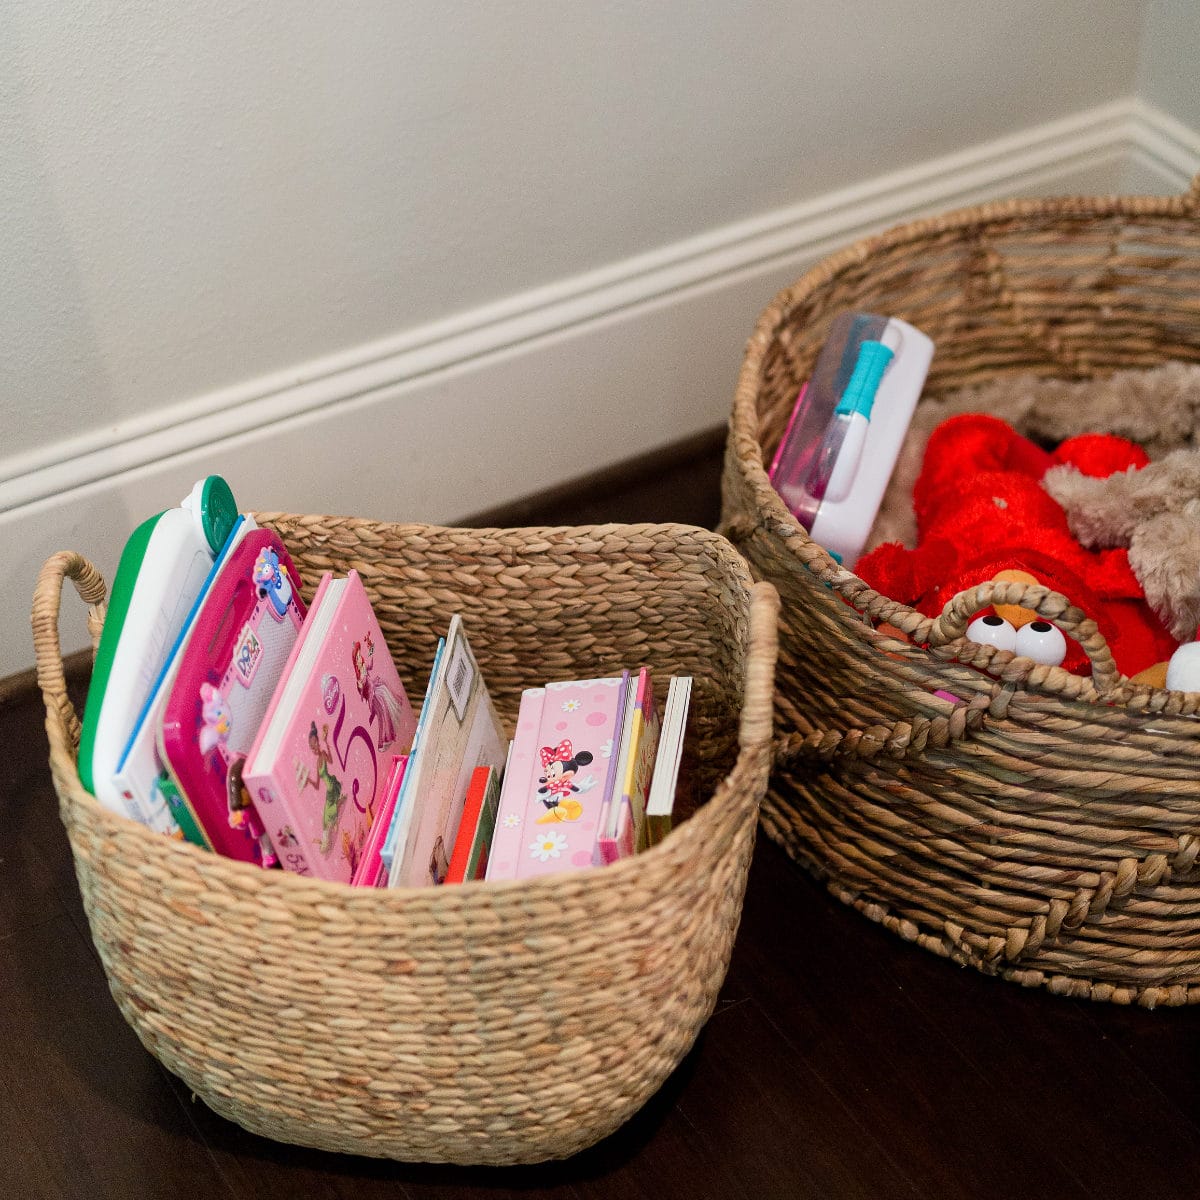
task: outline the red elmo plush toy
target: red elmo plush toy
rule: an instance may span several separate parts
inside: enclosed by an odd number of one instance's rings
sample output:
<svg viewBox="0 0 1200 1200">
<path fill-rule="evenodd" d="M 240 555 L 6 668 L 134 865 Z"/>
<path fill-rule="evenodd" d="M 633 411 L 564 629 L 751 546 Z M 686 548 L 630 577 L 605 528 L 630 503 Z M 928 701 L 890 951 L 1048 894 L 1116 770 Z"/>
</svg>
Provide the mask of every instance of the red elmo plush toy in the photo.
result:
<svg viewBox="0 0 1200 1200">
<path fill-rule="evenodd" d="M 1038 483 L 1052 465 L 1069 463 L 1088 476 L 1103 477 L 1149 463 L 1146 453 L 1136 444 L 1111 435 L 1089 434 L 1066 440 L 1053 452 L 1044 451 L 997 418 L 973 413 L 945 420 L 931 436 L 913 496 L 919 546 L 911 551 L 896 543 L 883 544 L 859 560 L 855 572 L 876 590 L 934 617 L 954 595 L 1007 571 L 1021 571 L 1068 598 L 1098 624 L 1121 671 L 1128 676 L 1169 657 L 1177 644 L 1147 605 L 1124 548 L 1089 552 L 1072 535 L 1063 509 Z M 1091 666 L 1078 644 L 1068 641 L 1064 668 L 1087 674 Z"/>
</svg>

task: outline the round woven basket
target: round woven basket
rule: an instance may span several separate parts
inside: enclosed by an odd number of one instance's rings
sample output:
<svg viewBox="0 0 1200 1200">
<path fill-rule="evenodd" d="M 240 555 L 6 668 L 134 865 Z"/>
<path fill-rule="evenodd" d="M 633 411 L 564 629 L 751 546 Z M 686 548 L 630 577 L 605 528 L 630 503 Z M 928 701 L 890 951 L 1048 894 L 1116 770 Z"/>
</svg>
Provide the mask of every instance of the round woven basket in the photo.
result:
<svg viewBox="0 0 1200 1200">
<path fill-rule="evenodd" d="M 613 1131 L 652 1095 L 689 1049 L 716 1002 L 736 931 L 770 755 L 777 599 L 771 585 L 752 585 L 744 563 L 723 538 L 685 526 L 607 526 L 572 529 L 469 530 L 275 514 L 258 518 L 280 532 L 310 593 L 323 570 L 359 570 L 410 695 L 422 696 L 437 639 L 460 611 L 501 718 L 512 728 L 522 688 L 557 678 L 587 677 L 645 663 L 663 689 L 672 672 L 695 679 L 683 770 L 703 802 L 659 846 L 611 866 L 518 882 L 386 890 L 355 889 L 235 862 L 161 836 L 102 808 L 80 785 L 75 759 L 80 726 L 65 688 L 57 629 L 62 581 L 71 578 L 88 606 L 96 639 L 104 616 L 105 585 L 90 563 L 70 552 L 49 559 L 38 582 L 33 619 L 40 682 L 46 702 L 51 768 L 91 931 L 119 1009 L 147 1048 L 213 1109 L 257 1134 L 313 1147 L 414 1161 L 502 1164 L 566 1157 Z"/>
<path fill-rule="evenodd" d="M 1063 596 L 1018 584 L 987 584 L 957 597 L 933 620 L 870 589 L 812 542 L 769 484 L 765 470 L 835 314 L 860 309 L 903 318 L 930 335 L 936 345 L 927 398 L 1030 373 L 1045 379 L 1081 380 L 1200 356 L 1200 182 L 1186 196 L 1063 198 L 990 204 L 911 223 L 860 241 L 815 265 L 763 311 L 748 345 L 734 403 L 723 478 L 723 530 L 741 548 L 757 577 L 775 582 L 782 601 L 776 706 L 780 740 L 762 818 L 769 833 L 844 900 L 908 939 L 985 972 L 1058 993 L 1151 1006 L 1200 1000 L 1200 721 L 1200 696 L 1134 686 L 1120 676 L 1095 625 Z M 971 615 L 994 600 L 1030 606 L 1082 643 L 1094 667 L 1090 680 L 964 641 Z M 914 645 L 875 629 L 884 621 L 904 630 Z"/>
</svg>

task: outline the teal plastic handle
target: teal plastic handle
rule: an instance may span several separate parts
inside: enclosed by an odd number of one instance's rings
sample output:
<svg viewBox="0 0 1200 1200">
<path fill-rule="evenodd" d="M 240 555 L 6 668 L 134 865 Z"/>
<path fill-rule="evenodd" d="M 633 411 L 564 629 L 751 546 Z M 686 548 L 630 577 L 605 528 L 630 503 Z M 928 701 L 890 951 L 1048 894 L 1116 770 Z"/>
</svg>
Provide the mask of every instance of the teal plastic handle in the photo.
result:
<svg viewBox="0 0 1200 1200">
<path fill-rule="evenodd" d="M 882 376 L 894 356 L 893 350 L 879 341 L 866 340 L 861 343 L 859 355 L 851 378 L 834 412 L 836 416 L 860 413 L 869 421 Z"/>
</svg>

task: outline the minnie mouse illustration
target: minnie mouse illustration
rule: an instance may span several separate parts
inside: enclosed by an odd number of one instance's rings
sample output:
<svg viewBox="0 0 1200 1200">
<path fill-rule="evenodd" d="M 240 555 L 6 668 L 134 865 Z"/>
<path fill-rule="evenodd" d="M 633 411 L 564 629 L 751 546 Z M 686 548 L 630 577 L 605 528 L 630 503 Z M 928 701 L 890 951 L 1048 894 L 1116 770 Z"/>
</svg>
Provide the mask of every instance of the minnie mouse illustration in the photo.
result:
<svg viewBox="0 0 1200 1200">
<path fill-rule="evenodd" d="M 575 821 L 582 815 L 582 804 L 570 795 L 581 790 L 573 781 L 580 767 L 590 764 L 593 760 L 593 755 L 587 751 L 574 752 L 570 739 L 565 739 L 554 747 L 545 746 L 540 749 L 539 756 L 544 773 L 538 780 L 543 786 L 538 788 L 539 796 L 548 812 L 538 820 L 538 824 L 556 821 Z"/>
</svg>

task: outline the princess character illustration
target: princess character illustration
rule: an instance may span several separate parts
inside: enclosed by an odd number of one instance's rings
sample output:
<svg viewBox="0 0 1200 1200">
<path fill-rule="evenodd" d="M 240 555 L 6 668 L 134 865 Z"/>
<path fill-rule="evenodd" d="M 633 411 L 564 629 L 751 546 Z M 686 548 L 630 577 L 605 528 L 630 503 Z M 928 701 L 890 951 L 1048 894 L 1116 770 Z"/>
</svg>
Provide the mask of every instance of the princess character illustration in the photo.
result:
<svg viewBox="0 0 1200 1200">
<path fill-rule="evenodd" d="M 582 804 L 572 796 L 580 790 L 574 781 L 580 767 L 590 764 L 594 756 L 586 750 L 574 751 L 570 739 L 564 739 L 555 747 L 540 747 L 539 756 L 544 774 L 538 780 L 543 786 L 538 788 L 539 797 L 548 812 L 538 819 L 538 824 L 560 821 L 575 821 L 582 815 Z"/>
<path fill-rule="evenodd" d="M 360 855 L 360 845 L 355 842 L 347 831 L 342 830 L 341 834 L 342 852 L 343 859 L 348 863 L 352 879 L 358 870 Z"/>
<path fill-rule="evenodd" d="M 435 886 L 443 883 L 449 871 L 449 860 L 443 836 L 439 835 L 436 840 L 432 850 L 429 865 L 429 874 L 430 880 Z"/>
<path fill-rule="evenodd" d="M 357 689 L 370 710 L 368 720 L 375 723 L 378 748 L 382 751 L 387 749 L 396 739 L 398 726 L 403 714 L 401 704 L 385 683 L 380 673 L 374 670 L 374 657 L 375 649 L 371 638 L 369 634 L 353 644 L 351 657 Z"/>
<path fill-rule="evenodd" d="M 333 835 L 345 796 L 341 781 L 329 770 L 332 757 L 328 741 L 329 731 L 328 724 L 324 725 L 319 736 L 315 720 L 310 726 L 308 739 L 310 751 L 316 760 L 316 771 L 309 776 L 305 785 L 318 790 L 323 785 L 326 792 L 322 816 L 322 837 L 319 848 L 322 855 L 327 855 L 332 848 Z"/>
</svg>

